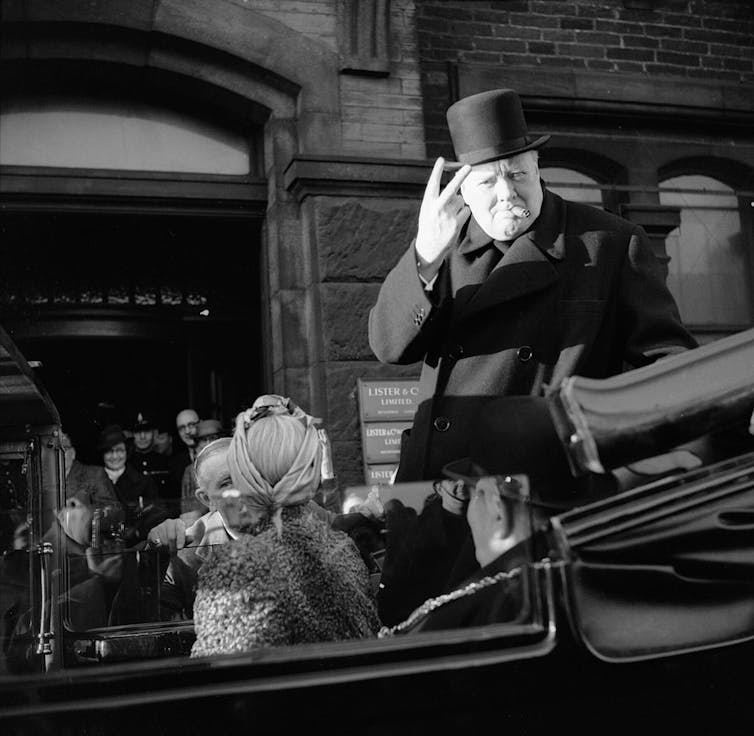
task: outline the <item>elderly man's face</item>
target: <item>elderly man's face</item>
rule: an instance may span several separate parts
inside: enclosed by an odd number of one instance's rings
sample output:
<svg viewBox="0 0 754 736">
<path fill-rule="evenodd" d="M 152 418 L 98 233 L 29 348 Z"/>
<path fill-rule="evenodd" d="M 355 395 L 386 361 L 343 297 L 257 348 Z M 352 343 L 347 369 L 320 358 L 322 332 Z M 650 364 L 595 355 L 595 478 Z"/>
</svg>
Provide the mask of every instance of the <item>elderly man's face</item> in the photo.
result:
<svg viewBox="0 0 754 736">
<path fill-rule="evenodd" d="M 197 497 L 212 510 L 217 510 L 222 516 L 227 527 L 235 532 L 241 531 L 255 524 L 259 517 L 258 513 L 253 512 L 245 505 L 242 495 L 234 489 L 227 460 L 227 450 L 215 452 L 203 461 L 197 476 L 198 484 Z"/>
<path fill-rule="evenodd" d="M 527 230 L 540 213 L 543 197 L 540 181 L 537 154 L 533 151 L 528 151 L 516 156 L 474 166 L 461 186 L 461 192 L 475 219 L 487 235 L 496 240 L 511 241 Z"/>
<path fill-rule="evenodd" d="M 176 425 L 178 433 L 182 441 L 189 447 L 193 447 L 195 443 L 194 436 L 195 438 L 199 418 L 195 411 L 191 410 L 184 410 L 177 415 L 176 420 Z"/>
</svg>

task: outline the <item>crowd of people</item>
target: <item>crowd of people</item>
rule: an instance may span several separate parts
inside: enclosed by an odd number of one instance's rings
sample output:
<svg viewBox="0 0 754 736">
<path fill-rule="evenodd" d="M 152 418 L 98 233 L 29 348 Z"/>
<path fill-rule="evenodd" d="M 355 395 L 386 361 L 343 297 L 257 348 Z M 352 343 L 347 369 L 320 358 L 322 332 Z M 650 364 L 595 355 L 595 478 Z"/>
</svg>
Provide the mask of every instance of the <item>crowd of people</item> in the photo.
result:
<svg viewBox="0 0 754 736">
<path fill-rule="evenodd" d="M 447 479 L 411 523 L 391 523 L 374 495 L 346 514 L 326 510 L 314 500 L 321 485 L 322 446 L 313 418 L 288 398 L 265 394 L 237 416 L 233 432 L 187 408 L 176 415 L 177 444 L 164 443 L 147 413 L 138 413 L 132 427 L 108 426 L 99 437 L 102 466 L 84 466 L 76 461 L 74 444 L 64 435 L 67 500 L 54 533 L 65 533 L 78 556 L 82 586 L 93 578 L 110 621 L 127 621 L 130 614 L 114 613 L 121 585 L 130 573 L 120 559 L 121 549 L 154 550 L 160 578 L 157 615 L 164 619 L 193 619 L 196 635 L 193 656 L 242 651 L 258 647 L 376 636 L 383 623 L 396 631 L 419 610 L 435 611 L 444 594 L 462 595 L 467 581 L 512 574 L 503 560 L 521 535 L 499 486 Z M 430 175 L 420 212 L 416 238 L 384 282 L 369 321 L 369 341 L 378 359 L 392 364 L 422 361 L 421 400 L 411 431 L 404 437 L 397 479 L 402 482 L 442 478 L 450 461 L 466 460 L 484 440 L 474 434 L 492 401 L 516 434 L 493 444 L 499 467 L 530 472 L 535 485 L 559 493 L 557 509 L 620 489 L 617 481 L 577 488 L 550 449 L 558 442 L 543 403 L 543 392 L 573 374 L 602 378 L 695 347 L 694 339 L 685 329 L 642 229 L 617 216 L 563 200 L 545 187 L 539 176 L 538 152 L 550 136 L 529 136 L 518 96 L 513 90 L 495 90 L 460 100 L 447 111 L 457 164 L 438 159 Z M 374 552 L 386 546 L 385 567 L 376 569 Z M 440 186 L 444 169 L 455 171 L 448 185 Z M 105 545 L 108 529 L 122 547 Z"/>
</svg>

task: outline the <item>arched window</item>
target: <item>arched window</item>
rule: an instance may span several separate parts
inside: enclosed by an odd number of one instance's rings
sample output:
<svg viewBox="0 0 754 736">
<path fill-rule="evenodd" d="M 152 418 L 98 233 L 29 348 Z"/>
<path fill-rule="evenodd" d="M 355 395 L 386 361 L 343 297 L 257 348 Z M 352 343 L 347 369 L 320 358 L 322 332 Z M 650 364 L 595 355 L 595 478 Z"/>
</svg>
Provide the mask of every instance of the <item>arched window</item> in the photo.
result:
<svg viewBox="0 0 754 736">
<path fill-rule="evenodd" d="M 4 101 L 0 122 L 0 163 L 7 165 L 141 171 L 198 173 L 214 175 L 248 175 L 251 170 L 249 137 L 241 131 L 176 111 L 165 106 L 137 100 L 109 99 L 83 95 L 45 96 L 26 95 Z"/>
<path fill-rule="evenodd" d="M 599 182 L 592 178 L 576 170 L 562 167 L 545 167 L 540 169 L 541 176 L 547 185 L 549 190 L 568 200 L 580 202 L 602 208 L 603 204 L 602 194 Z"/>
<path fill-rule="evenodd" d="M 681 224 L 669 234 L 666 241 L 667 252 L 670 257 L 668 286 L 678 302 L 683 321 L 693 327 L 715 328 L 727 331 L 745 328 L 752 321 L 752 295 L 748 247 L 742 231 L 738 200 L 733 190 L 722 182 L 709 176 L 694 174 L 669 178 L 660 183 L 660 202 L 664 205 L 680 207 Z"/>
</svg>

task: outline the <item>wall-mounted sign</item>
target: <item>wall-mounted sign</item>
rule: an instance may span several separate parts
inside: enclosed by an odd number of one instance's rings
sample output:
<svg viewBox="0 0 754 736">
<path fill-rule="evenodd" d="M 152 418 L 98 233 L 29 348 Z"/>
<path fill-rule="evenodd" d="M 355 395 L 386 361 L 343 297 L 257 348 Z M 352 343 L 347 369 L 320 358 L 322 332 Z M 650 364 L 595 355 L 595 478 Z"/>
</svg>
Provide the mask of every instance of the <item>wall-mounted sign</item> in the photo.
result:
<svg viewBox="0 0 754 736">
<path fill-rule="evenodd" d="M 359 403 L 362 422 L 373 421 L 381 421 L 404 420 L 413 418 L 417 408 L 419 395 L 419 380 L 391 379 L 371 380 L 359 379 Z"/>
<path fill-rule="evenodd" d="M 398 466 L 397 463 L 391 463 L 389 464 L 375 464 L 367 465 L 366 470 L 366 482 L 368 485 L 379 484 L 389 484 L 394 473 Z"/>
<path fill-rule="evenodd" d="M 419 403 L 419 379 L 385 378 L 383 379 L 358 379 L 359 402 L 365 481 L 368 485 L 389 483 L 400 459 L 400 447 L 402 432 L 411 426 Z"/>
<path fill-rule="evenodd" d="M 365 459 L 367 464 L 380 463 L 397 463 L 400 456 L 400 447 L 402 431 L 412 426 L 412 422 L 370 422 L 362 425 L 362 436 Z"/>
</svg>

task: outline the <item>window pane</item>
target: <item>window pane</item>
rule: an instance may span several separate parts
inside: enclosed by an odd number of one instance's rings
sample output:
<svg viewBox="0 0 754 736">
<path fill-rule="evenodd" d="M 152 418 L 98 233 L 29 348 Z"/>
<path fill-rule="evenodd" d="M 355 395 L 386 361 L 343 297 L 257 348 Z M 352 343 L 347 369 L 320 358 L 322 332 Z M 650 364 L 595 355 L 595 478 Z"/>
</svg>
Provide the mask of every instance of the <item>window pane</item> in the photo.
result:
<svg viewBox="0 0 754 736">
<path fill-rule="evenodd" d="M 565 199 L 593 205 L 601 208 L 603 206 L 602 197 L 598 182 L 594 179 L 572 169 L 557 167 L 547 167 L 540 169 L 541 176 L 550 190 Z"/>
<path fill-rule="evenodd" d="M 211 174 L 242 175 L 250 172 L 249 144 L 246 136 L 236 131 L 165 108 L 138 101 L 109 101 L 83 97 L 74 98 L 24 98 L 4 101 L 0 122 L 0 164 L 10 165 L 207 173 Z"/>
<path fill-rule="evenodd" d="M 678 302 L 683 320 L 689 324 L 704 325 L 736 325 L 748 323 L 751 313 L 751 297 L 748 274 L 749 265 L 742 231 L 737 199 L 729 187 L 710 177 L 699 175 L 690 175 L 671 178 L 661 183 L 660 202 L 664 205 L 681 207 L 681 223 L 666 239 L 667 252 L 670 257 L 668 286 Z"/>
<path fill-rule="evenodd" d="M 29 532 L 27 512 L 26 476 L 22 457 L 13 458 L 0 455 L 0 676 L 39 670 L 39 663 L 34 660 L 36 644 L 33 634 L 31 609 L 32 605 L 30 560 L 29 555 Z"/>
<path fill-rule="evenodd" d="M 86 506 L 76 505 L 59 514 L 53 529 L 64 541 L 65 563 L 55 562 L 65 583 L 56 604 L 62 606 L 67 636 L 73 640 L 73 657 L 66 666 L 188 654 L 195 638 L 191 627 L 195 601 L 204 596 L 199 618 L 205 638 L 202 644 L 211 654 L 229 651 L 237 642 L 260 641 L 240 649 L 319 642 L 332 644 L 344 639 L 377 640 L 376 631 L 345 637 L 336 625 L 330 638 L 317 635 L 327 629 L 327 622 L 308 625 L 299 620 L 300 605 L 317 613 L 317 594 L 311 587 L 324 583 L 310 550 L 302 555 L 313 563 L 293 571 L 285 590 L 272 596 L 268 577 L 247 579 L 244 560 L 256 561 L 260 548 L 247 545 L 250 537 L 232 554 L 227 547 L 232 541 L 218 544 L 218 512 L 201 517 L 202 539 L 192 536 L 189 544 L 172 557 L 164 549 L 157 551 L 124 546 L 118 514 L 100 514 L 95 526 Z M 360 554 L 370 578 L 371 597 L 382 588 L 385 624 L 413 633 L 478 625 L 443 613 L 438 617 L 410 617 L 415 608 L 443 591 L 440 585 L 461 548 L 444 553 L 434 547 L 442 492 L 457 493 L 463 482 L 442 481 L 379 487 L 379 495 L 387 516 L 383 522 L 369 521 L 357 513 L 326 520 L 322 513 L 311 523 L 332 528 L 316 544 L 330 537 L 329 545 L 340 555 Z M 532 545 L 523 542 L 531 538 L 533 521 L 526 479 L 516 475 L 517 480 L 492 478 L 478 480 L 491 492 L 501 493 L 512 522 L 507 533 L 511 547 L 518 545 L 519 551 L 485 595 L 495 596 L 494 616 L 479 623 L 499 624 L 495 636 L 520 635 L 520 626 L 543 632 Z M 298 560 L 302 553 L 292 538 L 281 547 L 287 551 L 278 562 L 284 570 L 290 553 Z M 372 487 L 352 487 L 349 497 L 365 502 Z M 340 607 L 334 621 L 343 616 L 359 621 L 357 600 L 351 613 Z M 180 632 L 181 639 L 171 638 L 167 648 L 154 634 L 165 637 L 170 631 Z M 293 537 L 311 525 L 299 526 L 288 520 Z M 275 605 L 259 621 L 255 615 L 272 601 Z M 218 625 L 224 633 L 222 645 L 214 638 Z M 227 624 L 238 611 L 244 622 Z M 457 519 L 460 532 L 466 528 L 464 515 Z M 347 569 L 336 565 L 330 571 L 334 576 Z M 472 574 L 477 565 L 472 559 L 468 573 Z M 276 631 L 264 630 L 271 620 Z M 311 543 L 303 531 L 304 548 Z"/>
</svg>

